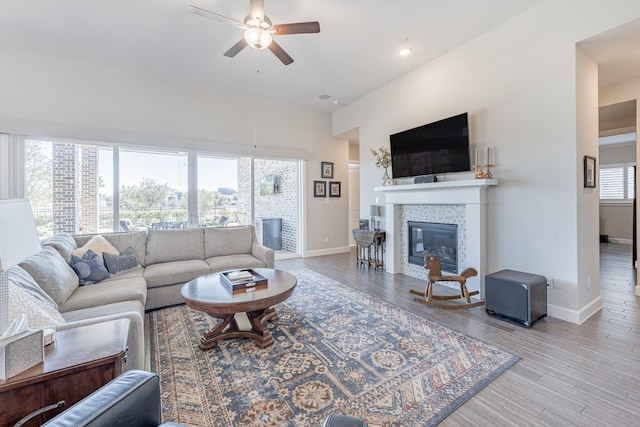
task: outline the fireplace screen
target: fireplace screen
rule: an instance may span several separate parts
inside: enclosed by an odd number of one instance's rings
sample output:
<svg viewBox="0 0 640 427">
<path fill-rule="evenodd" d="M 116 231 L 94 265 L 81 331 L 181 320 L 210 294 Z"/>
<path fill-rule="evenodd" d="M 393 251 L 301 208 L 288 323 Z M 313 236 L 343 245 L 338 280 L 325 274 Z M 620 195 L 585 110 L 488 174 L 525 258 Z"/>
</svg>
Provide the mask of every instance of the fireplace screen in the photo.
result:
<svg viewBox="0 0 640 427">
<path fill-rule="evenodd" d="M 458 273 L 457 252 L 457 224 L 445 224 L 425 222 L 416 222 L 408 221 L 409 233 L 409 239 L 408 243 L 409 247 L 409 263 L 419 265 L 423 265 L 425 256 L 431 254 L 436 255 L 440 260 L 443 271 Z"/>
</svg>

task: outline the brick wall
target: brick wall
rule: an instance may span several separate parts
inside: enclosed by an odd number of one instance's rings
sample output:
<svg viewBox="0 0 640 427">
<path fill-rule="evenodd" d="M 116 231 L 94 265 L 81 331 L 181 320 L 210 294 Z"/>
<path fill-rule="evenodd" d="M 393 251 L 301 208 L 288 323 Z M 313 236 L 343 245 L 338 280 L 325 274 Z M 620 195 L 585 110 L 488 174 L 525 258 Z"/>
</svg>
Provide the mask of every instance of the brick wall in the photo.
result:
<svg viewBox="0 0 640 427">
<path fill-rule="evenodd" d="M 297 253 L 298 217 L 298 175 L 296 162 L 261 159 L 254 159 L 254 170 L 255 218 L 282 218 L 282 250 Z M 238 211 L 248 213 L 251 218 L 250 191 L 251 186 L 250 177 L 251 159 L 243 158 L 238 160 Z M 263 176 L 276 175 L 278 190 L 274 195 L 260 195 L 260 182 Z"/>
<path fill-rule="evenodd" d="M 98 213 L 98 149 L 94 146 L 82 146 L 81 153 L 81 174 L 80 178 L 81 192 L 80 214 L 81 218 L 79 225 L 82 233 L 98 233 Z"/>
<path fill-rule="evenodd" d="M 77 233 L 78 214 L 76 198 L 78 184 L 75 171 L 76 171 L 77 148 L 75 144 L 54 143 L 52 147 L 53 201 L 53 216 L 54 234 L 60 232 Z"/>
</svg>

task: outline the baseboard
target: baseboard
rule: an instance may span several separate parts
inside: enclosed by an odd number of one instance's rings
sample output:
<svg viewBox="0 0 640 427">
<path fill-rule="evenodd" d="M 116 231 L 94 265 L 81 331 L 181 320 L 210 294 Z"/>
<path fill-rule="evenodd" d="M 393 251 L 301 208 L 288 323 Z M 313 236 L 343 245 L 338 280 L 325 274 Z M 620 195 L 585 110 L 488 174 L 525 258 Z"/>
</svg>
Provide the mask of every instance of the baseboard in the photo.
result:
<svg viewBox="0 0 640 427">
<path fill-rule="evenodd" d="M 593 315 L 602 309 L 602 298 L 599 296 L 589 303 L 585 305 L 579 310 L 572 310 L 551 304 L 547 305 L 548 312 L 548 316 L 552 317 L 572 323 L 581 324 Z"/>
<path fill-rule="evenodd" d="M 303 257 L 311 257 L 328 255 L 337 254 L 348 252 L 350 252 L 350 246 L 345 246 L 343 247 L 332 248 L 317 250 L 307 251 L 303 253 Z"/>
<path fill-rule="evenodd" d="M 632 239 L 619 238 L 609 237 L 609 243 L 614 243 L 630 245 L 632 244 Z"/>
</svg>

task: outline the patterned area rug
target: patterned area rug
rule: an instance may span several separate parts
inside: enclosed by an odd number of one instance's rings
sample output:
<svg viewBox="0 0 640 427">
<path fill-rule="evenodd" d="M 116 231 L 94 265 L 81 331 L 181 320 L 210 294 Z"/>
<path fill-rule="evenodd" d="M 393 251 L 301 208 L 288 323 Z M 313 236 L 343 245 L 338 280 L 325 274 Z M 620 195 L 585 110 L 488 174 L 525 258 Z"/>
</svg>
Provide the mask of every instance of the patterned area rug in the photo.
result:
<svg viewBox="0 0 640 427">
<path fill-rule="evenodd" d="M 336 412 L 365 418 L 371 426 L 428 426 L 435 425 L 516 362 L 519 357 L 457 332 L 309 270 L 291 271 L 298 279 L 298 285 L 291 298 L 275 307 L 281 319 L 268 325 L 276 343 L 268 349 L 258 349 L 252 340 L 241 338 L 221 341 L 216 349 L 204 353 L 197 346 L 200 335 L 217 321 L 209 316 L 182 306 L 171 307 L 149 313 L 152 369 L 160 375 L 164 420 L 197 426 L 319 426 L 329 413 Z"/>
</svg>

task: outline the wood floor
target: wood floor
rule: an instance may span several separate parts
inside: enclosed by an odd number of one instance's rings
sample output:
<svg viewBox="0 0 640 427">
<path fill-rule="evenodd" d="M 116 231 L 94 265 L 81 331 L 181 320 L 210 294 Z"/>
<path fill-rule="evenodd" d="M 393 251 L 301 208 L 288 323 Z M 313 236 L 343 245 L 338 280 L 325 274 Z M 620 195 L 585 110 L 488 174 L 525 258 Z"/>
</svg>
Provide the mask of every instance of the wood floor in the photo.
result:
<svg viewBox="0 0 640 427">
<path fill-rule="evenodd" d="M 611 243 L 601 244 L 601 292 L 604 308 L 581 325 L 577 325 L 549 317 L 527 329 L 487 316 L 482 307 L 453 311 L 427 307 L 412 301 L 409 289 L 424 289 L 424 281 L 410 277 L 356 267 L 355 253 L 276 261 L 276 268 L 285 269 L 305 267 L 378 297 L 473 337 L 496 345 L 522 356 L 520 361 L 472 398 L 439 425 L 448 426 L 640 426 L 640 297 L 634 296 L 635 273 L 631 266 L 630 246 Z"/>
</svg>

